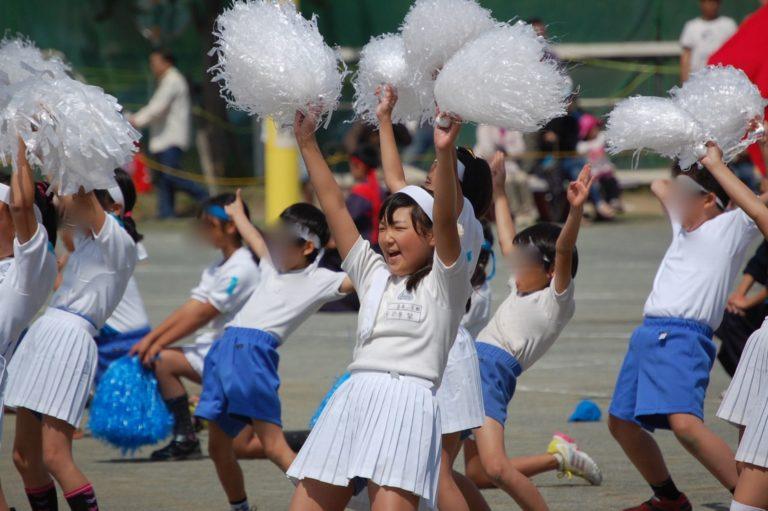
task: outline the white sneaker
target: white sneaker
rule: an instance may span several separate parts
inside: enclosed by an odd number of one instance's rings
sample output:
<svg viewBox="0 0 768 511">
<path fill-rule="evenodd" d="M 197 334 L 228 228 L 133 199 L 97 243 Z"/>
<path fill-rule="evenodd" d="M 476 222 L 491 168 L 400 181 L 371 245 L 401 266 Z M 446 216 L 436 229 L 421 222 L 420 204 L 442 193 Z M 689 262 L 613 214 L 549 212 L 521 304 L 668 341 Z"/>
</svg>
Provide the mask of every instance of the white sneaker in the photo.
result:
<svg viewBox="0 0 768 511">
<path fill-rule="evenodd" d="M 599 486 L 602 482 L 603 477 L 599 467 L 587 454 L 579 450 L 575 440 L 561 433 L 556 433 L 553 437 L 547 449 L 547 453 L 553 455 L 558 461 L 560 465 L 558 477 L 567 477 L 571 480 L 574 475 L 580 477 L 588 481 L 592 485 Z"/>
</svg>

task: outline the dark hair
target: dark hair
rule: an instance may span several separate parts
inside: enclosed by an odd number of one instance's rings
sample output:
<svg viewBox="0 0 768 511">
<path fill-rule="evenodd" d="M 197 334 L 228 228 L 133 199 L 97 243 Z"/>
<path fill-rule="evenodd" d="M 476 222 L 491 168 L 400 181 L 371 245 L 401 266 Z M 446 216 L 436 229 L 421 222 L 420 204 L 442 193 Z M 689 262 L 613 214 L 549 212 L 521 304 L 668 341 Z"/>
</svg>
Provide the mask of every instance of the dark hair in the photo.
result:
<svg viewBox="0 0 768 511">
<path fill-rule="evenodd" d="M 486 269 L 493 253 L 494 236 L 490 225 L 487 221 L 482 221 L 483 231 L 485 241 L 478 256 L 477 265 L 474 273 L 471 278 L 471 284 L 473 288 L 477 288 L 483 285 L 487 280 L 487 273 Z"/>
<path fill-rule="evenodd" d="M 517 234 L 513 240 L 513 243 L 518 246 L 525 245 L 531 245 L 536 249 L 541 257 L 540 261 L 547 271 L 553 268 L 555 261 L 557 240 L 563 228 L 555 223 L 542 222 L 527 228 Z M 574 246 L 571 274 L 572 278 L 576 276 L 578 265 L 578 251 Z"/>
<path fill-rule="evenodd" d="M 122 168 L 115 168 L 114 173 L 115 181 L 123 197 L 124 202 L 120 218 L 125 229 L 135 242 L 141 241 L 144 236 L 137 231 L 136 224 L 132 217 L 132 212 L 135 206 L 137 198 L 136 189 L 130 176 Z M 103 208 L 106 209 L 115 203 L 111 196 L 107 190 L 95 190 L 95 194 L 97 199 Z"/>
<path fill-rule="evenodd" d="M 380 164 L 379 154 L 370 144 L 361 144 L 350 155 L 350 157 L 354 157 L 361 161 L 364 165 L 370 169 L 376 169 Z"/>
<path fill-rule="evenodd" d="M 167 48 L 160 47 L 152 50 L 151 54 L 157 54 L 161 56 L 164 60 L 172 65 L 176 65 L 176 59 L 173 53 Z"/>
<path fill-rule="evenodd" d="M 197 217 L 199 219 L 206 217 L 217 220 L 218 222 L 225 223 L 227 222 L 216 216 L 210 214 L 208 209 L 215 205 L 222 208 L 236 201 L 236 195 L 232 193 L 222 193 L 204 200 L 200 205 L 198 210 Z M 250 214 L 248 206 L 243 202 L 243 206 L 246 217 L 250 219 Z M 242 243 L 242 238 L 238 230 L 235 235 L 238 243 Z"/>
<path fill-rule="evenodd" d="M 527 20 L 527 23 L 531 25 L 538 24 L 544 24 L 543 19 L 538 17 L 534 17 Z"/>
<path fill-rule="evenodd" d="M 714 194 L 723 203 L 723 210 L 727 207 L 730 201 L 730 198 L 718 181 L 711 174 L 705 167 L 695 164 L 685 173 L 693 180 L 709 192 Z"/>
<path fill-rule="evenodd" d="M 394 223 L 394 212 L 401 208 L 411 208 L 411 220 L 415 230 L 418 234 L 423 236 L 431 232 L 433 226 L 432 221 L 414 199 L 405 193 L 393 193 L 382 204 L 379 214 L 379 222 L 385 220 L 387 224 Z M 410 291 L 414 290 L 422 279 L 432 271 L 432 257 L 429 262 L 423 267 L 409 276 L 406 282 L 406 289 Z"/>
<path fill-rule="evenodd" d="M 461 185 L 463 195 L 467 198 L 472 205 L 477 218 L 481 218 L 486 215 L 492 203 L 493 193 L 493 188 L 491 171 L 489 165 L 486 160 L 476 157 L 472 151 L 460 146 L 457 150 L 457 159 L 463 164 L 465 168 Z"/>
<path fill-rule="evenodd" d="M 34 203 L 40 211 L 42 220 L 42 224 L 46 231 L 50 243 L 55 246 L 57 240 L 58 218 L 58 213 L 53 202 L 52 196 L 45 194 L 48 188 L 48 184 L 44 182 L 35 182 L 35 190 Z M 10 175 L 0 173 L 0 183 L 10 185 L 11 179 Z"/>
<path fill-rule="evenodd" d="M 319 238 L 321 245 L 320 247 L 315 247 L 315 251 L 307 257 L 308 263 L 314 262 L 320 250 L 327 244 L 330 239 L 330 231 L 325 216 L 322 211 L 313 205 L 308 203 L 296 203 L 285 209 L 280 215 L 280 220 L 285 223 L 290 224 L 297 224 L 304 227 Z"/>
</svg>

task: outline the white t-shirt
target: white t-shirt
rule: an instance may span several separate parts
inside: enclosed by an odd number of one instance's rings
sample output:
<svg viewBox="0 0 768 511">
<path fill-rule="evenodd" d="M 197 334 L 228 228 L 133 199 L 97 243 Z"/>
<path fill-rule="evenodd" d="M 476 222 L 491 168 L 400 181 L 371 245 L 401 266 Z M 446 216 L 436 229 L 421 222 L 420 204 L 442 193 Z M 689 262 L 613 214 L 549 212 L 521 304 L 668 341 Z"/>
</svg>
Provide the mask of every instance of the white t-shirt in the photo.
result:
<svg viewBox="0 0 768 511">
<path fill-rule="evenodd" d="M 737 30 L 737 26 L 732 18 L 721 16 L 713 20 L 706 20 L 699 17 L 688 21 L 684 26 L 680 39 L 681 47 L 691 50 L 691 73 L 706 67 L 709 57 L 719 49 Z"/>
<path fill-rule="evenodd" d="M 22 331 L 27 327 L 39 309 L 43 306 L 53 287 L 57 273 L 56 257 L 49 249 L 48 237 L 44 228 L 39 223 L 36 233 L 23 245 L 14 238 L 14 257 L 0 262 L 0 266 L 5 270 L 0 272 L 0 353 L 8 362 L 12 355 Z"/>
<path fill-rule="evenodd" d="M 109 319 L 105 322 L 107 327 L 119 333 L 128 333 L 149 328 L 149 319 L 134 275 L 131 275 L 122 298 Z M 136 243 L 137 251 L 137 258 L 139 262 L 145 261 L 148 257 L 146 250 L 141 242 Z"/>
<path fill-rule="evenodd" d="M 281 343 L 310 316 L 319 310 L 326 303 L 346 296 L 338 290 L 346 277 L 345 273 L 332 271 L 313 264 L 301 270 L 281 273 L 267 259 L 261 259 L 260 268 L 262 273 L 261 282 L 241 310 L 227 326 L 262 330 L 272 335 Z"/>
<path fill-rule="evenodd" d="M 644 315 L 650 317 L 672 317 L 698 321 L 716 329 L 721 322 L 726 302 L 749 246 L 759 233 L 757 226 L 740 208 L 720 214 L 691 232 L 684 230 L 672 211 L 670 215 L 673 233 L 672 241 L 657 271 L 651 292 L 645 304 Z"/>
<path fill-rule="evenodd" d="M 505 350 L 516 358 L 524 370 L 530 368 L 554 343 L 575 312 L 574 282 L 561 294 L 557 294 L 554 288 L 554 282 L 546 288 L 526 295 L 518 294 L 513 278 L 509 280 L 510 294 L 499 307 L 488 324 L 477 337 L 478 341 L 494 345 Z"/>
<path fill-rule="evenodd" d="M 488 324 L 491 318 L 491 289 L 487 282 L 472 291 L 470 309 L 464 315 L 461 321 L 461 325 L 470 333 L 473 339 L 476 339 L 481 330 Z"/>
<path fill-rule="evenodd" d="M 74 237 L 75 249 L 70 256 L 64 269 L 62 283 L 51 299 L 51 307 L 63 309 L 88 319 L 97 330 L 102 328 L 122 298 L 137 261 L 137 251 L 135 242 L 112 215 L 107 215 L 101 232 L 92 236 L 77 232 Z"/>
<path fill-rule="evenodd" d="M 469 263 L 467 267 L 468 272 L 471 277 L 475 270 L 482 245 L 484 241 L 484 237 L 482 225 L 476 217 L 472 205 L 468 199 L 464 197 L 463 207 L 458 217 L 457 222 L 459 229 L 460 241 L 463 253 Z"/>
<path fill-rule="evenodd" d="M 450 348 L 455 340 L 462 315 L 472 290 L 467 273 L 468 263 L 466 257 L 459 257 L 451 267 L 445 267 L 435 255 L 431 272 L 421 280 L 415 290 L 409 292 L 406 288 L 407 277 L 398 277 L 390 275 L 378 308 L 370 336 L 364 342 L 358 337 L 349 370 L 367 370 L 393 372 L 424 378 L 437 384 L 441 380 Z M 361 303 L 365 302 L 365 296 L 371 289 L 375 274 L 382 269 L 389 271 L 384 258 L 372 250 L 370 245 L 360 237 L 343 262 L 342 267 L 350 277 L 361 297 Z"/>
<path fill-rule="evenodd" d="M 228 259 L 211 264 L 202 273 L 200 282 L 191 292 L 190 298 L 211 305 L 218 310 L 220 314 L 210 321 L 206 329 L 195 339 L 199 343 L 205 343 L 212 342 L 220 337 L 225 327 L 243 307 L 259 284 L 261 277 L 261 271 L 247 248 L 241 247 L 230 255 Z"/>
</svg>

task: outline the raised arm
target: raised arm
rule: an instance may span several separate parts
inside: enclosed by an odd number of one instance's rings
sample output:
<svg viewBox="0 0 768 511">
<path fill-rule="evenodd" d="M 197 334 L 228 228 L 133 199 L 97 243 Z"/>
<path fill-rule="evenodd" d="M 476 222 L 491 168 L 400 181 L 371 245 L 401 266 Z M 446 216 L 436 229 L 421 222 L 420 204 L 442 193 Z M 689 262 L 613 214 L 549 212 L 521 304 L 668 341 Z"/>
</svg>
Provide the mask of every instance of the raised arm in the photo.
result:
<svg viewBox="0 0 768 511">
<path fill-rule="evenodd" d="M 556 243 L 556 247 L 554 281 L 555 291 L 560 294 L 566 291 L 572 281 L 572 261 L 583 214 L 583 206 L 589 195 L 589 191 L 592 184 L 591 168 L 588 164 L 583 167 L 576 181 L 570 183 L 567 192 L 567 197 L 570 207 L 568 216 Z"/>
<path fill-rule="evenodd" d="M 35 185 L 32 170 L 26 157 L 26 145 L 20 137 L 17 142 L 19 144 L 15 170 L 12 174 L 11 181 L 10 211 L 14 226 L 17 240 L 22 245 L 31 239 L 37 231 L 38 227 L 34 212 L 35 196 Z"/>
<path fill-rule="evenodd" d="M 497 226 L 499 244 L 503 255 L 508 257 L 512 253 L 514 246 L 513 242 L 516 235 L 516 227 L 505 189 L 506 172 L 505 167 L 505 156 L 503 152 L 497 150 L 490 162 L 490 166 L 493 179 L 493 195 L 495 218 Z"/>
<path fill-rule="evenodd" d="M 360 235 L 349 212 L 346 207 L 345 198 L 323 156 L 316 139 L 315 133 L 316 121 L 314 115 L 306 115 L 301 112 L 296 112 L 294 124 L 294 131 L 298 145 L 307 168 L 311 182 L 324 212 L 341 257 L 344 259 L 357 241 Z"/>
<path fill-rule="evenodd" d="M 225 212 L 230 216 L 242 238 L 259 259 L 263 259 L 267 261 L 271 260 L 268 247 L 260 231 L 254 226 L 246 215 L 240 189 L 236 190 L 236 200 L 225 206 Z"/>
<path fill-rule="evenodd" d="M 385 85 L 377 89 L 377 95 L 380 100 L 376 110 L 376 114 L 380 125 L 379 129 L 380 149 L 382 166 L 386 187 L 393 193 L 398 191 L 407 185 L 404 171 L 396 142 L 391 115 L 398 99 L 396 89 L 390 85 Z"/>
<path fill-rule="evenodd" d="M 651 190 L 654 195 L 661 204 L 667 214 L 669 215 L 669 201 L 671 197 L 671 180 L 667 179 L 656 179 L 651 184 Z"/>
<path fill-rule="evenodd" d="M 434 129 L 434 141 L 437 159 L 437 164 L 434 179 L 433 233 L 435 238 L 435 247 L 436 253 L 442 263 L 447 266 L 451 266 L 461 255 L 460 239 L 457 226 L 458 213 L 456 197 L 458 192 L 458 185 L 454 161 L 455 143 L 461 128 L 460 120 L 453 120 L 447 128 L 441 128 L 436 121 Z"/>
<path fill-rule="evenodd" d="M 80 224 L 87 228 L 95 235 L 101 233 L 106 220 L 106 214 L 104 210 L 95 195 L 93 191 L 85 193 L 81 190 L 73 196 L 71 203 L 76 210 Z"/>
<path fill-rule="evenodd" d="M 714 143 L 710 141 L 707 145 L 707 154 L 700 161 L 718 181 L 733 202 L 754 220 L 764 237 L 768 238 L 768 208 L 725 164 L 722 159 L 722 150 Z"/>
</svg>

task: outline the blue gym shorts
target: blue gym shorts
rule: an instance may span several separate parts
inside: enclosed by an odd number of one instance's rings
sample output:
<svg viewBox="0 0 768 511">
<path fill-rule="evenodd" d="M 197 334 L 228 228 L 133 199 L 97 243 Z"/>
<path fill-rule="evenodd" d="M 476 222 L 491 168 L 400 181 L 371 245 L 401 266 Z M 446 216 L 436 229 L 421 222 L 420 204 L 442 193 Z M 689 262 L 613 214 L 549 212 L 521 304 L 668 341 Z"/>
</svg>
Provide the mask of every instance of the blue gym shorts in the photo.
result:
<svg viewBox="0 0 768 511">
<path fill-rule="evenodd" d="M 660 318 L 646 317 L 642 325 L 633 332 L 624 361 L 618 376 L 609 412 L 614 417 L 635 423 L 650 431 L 657 428 L 670 429 L 668 415 L 679 413 L 695 415 L 703 420 L 703 406 L 711 370 L 716 356 L 716 346 L 712 340 L 713 332 L 709 326 L 696 321 L 676 318 Z"/>
<path fill-rule="evenodd" d="M 279 356 L 276 349 L 279 344 L 278 340 L 270 334 L 257 329 L 229 327 L 224 330 L 223 336 L 213 344 L 204 361 L 203 387 L 198 406 L 195 411 L 195 416 L 214 422 L 229 436 L 234 438 L 241 430 L 253 420 L 260 420 L 281 426 L 281 406 L 278 394 L 280 383 L 278 372 Z"/>
<path fill-rule="evenodd" d="M 515 392 L 517 379 L 522 372 L 522 368 L 516 358 L 505 350 L 493 345 L 477 340 L 476 345 L 479 363 L 485 414 L 488 417 L 497 421 L 504 426 L 507 418 L 507 408 Z"/>
</svg>

